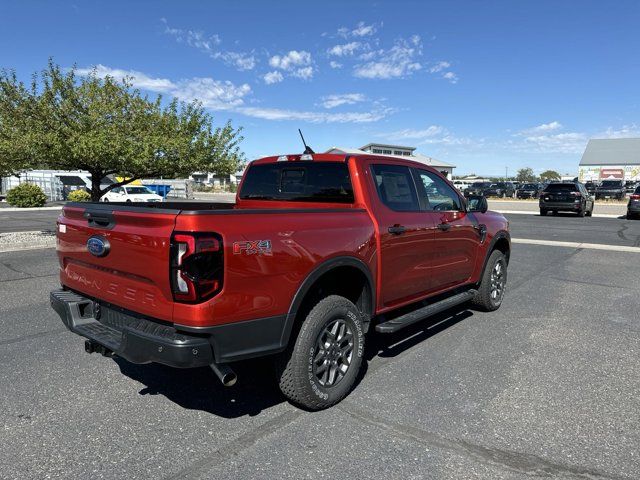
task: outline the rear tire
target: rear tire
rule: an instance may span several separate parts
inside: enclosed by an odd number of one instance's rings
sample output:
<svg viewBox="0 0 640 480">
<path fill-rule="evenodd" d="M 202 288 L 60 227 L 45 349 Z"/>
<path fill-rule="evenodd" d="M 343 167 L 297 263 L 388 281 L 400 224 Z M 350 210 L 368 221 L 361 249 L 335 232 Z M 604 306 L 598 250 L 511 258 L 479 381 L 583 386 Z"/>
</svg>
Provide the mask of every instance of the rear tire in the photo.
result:
<svg viewBox="0 0 640 480">
<path fill-rule="evenodd" d="M 505 255 L 500 250 L 494 250 L 489 257 L 477 292 L 471 302 L 473 306 L 482 311 L 496 311 L 500 306 L 503 300 L 507 279 L 507 263 Z"/>
<path fill-rule="evenodd" d="M 585 217 L 585 211 L 586 207 L 584 208 L 581 207 L 579 211 L 577 213 L 578 217 Z"/>
<path fill-rule="evenodd" d="M 319 301 L 306 317 L 295 341 L 280 357 L 276 363 L 276 371 L 280 388 L 285 397 L 294 404 L 309 410 L 319 410 L 327 408 L 337 403 L 347 396 L 354 386 L 362 364 L 365 342 L 361 314 L 355 305 L 346 298 L 336 295 L 331 295 Z"/>
<path fill-rule="evenodd" d="M 586 216 L 588 217 L 592 217 L 593 213 L 593 205 L 590 210 L 586 212 Z"/>
<path fill-rule="evenodd" d="M 548 210 L 546 209 L 542 209 L 541 207 L 540 212 L 540 216 L 546 216 L 548 212 Z"/>
</svg>

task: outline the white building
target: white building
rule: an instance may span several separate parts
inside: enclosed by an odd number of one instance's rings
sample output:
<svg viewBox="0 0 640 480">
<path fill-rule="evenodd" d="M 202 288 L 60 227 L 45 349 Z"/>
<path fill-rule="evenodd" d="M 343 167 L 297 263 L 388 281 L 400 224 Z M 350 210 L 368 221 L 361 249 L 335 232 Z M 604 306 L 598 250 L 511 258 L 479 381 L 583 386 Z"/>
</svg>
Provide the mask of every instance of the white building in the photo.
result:
<svg viewBox="0 0 640 480">
<path fill-rule="evenodd" d="M 419 153 L 415 153 L 416 148 L 405 146 L 373 143 L 369 143 L 357 149 L 353 148 L 333 147 L 326 151 L 325 153 L 360 155 L 368 154 L 371 155 L 381 155 L 412 160 L 427 165 L 436 169 L 445 175 L 448 179 L 452 179 L 453 171 L 456 166 Z"/>
<path fill-rule="evenodd" d="M 640 138 L 619 138 L 617 139 L 591 139 L 588 143 L 579 165 L 579 178 L 580 182 L 597 181 L 608 179 L 617 179 L 631 181 L 640 180 Z"/>
</svg>

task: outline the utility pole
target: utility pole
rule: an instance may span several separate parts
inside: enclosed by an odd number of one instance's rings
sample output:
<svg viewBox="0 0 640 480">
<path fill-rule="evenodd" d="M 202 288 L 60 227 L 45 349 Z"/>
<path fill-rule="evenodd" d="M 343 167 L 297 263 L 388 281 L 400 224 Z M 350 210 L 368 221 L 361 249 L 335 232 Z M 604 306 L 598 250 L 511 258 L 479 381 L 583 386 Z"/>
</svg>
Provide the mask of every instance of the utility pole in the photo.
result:
<svg viewBox="0 0 640 480">
<path fill-rule="evenodd" d="M 505 166 L 505 183 L 508 179 L 508 166 Z"/>
</svg>

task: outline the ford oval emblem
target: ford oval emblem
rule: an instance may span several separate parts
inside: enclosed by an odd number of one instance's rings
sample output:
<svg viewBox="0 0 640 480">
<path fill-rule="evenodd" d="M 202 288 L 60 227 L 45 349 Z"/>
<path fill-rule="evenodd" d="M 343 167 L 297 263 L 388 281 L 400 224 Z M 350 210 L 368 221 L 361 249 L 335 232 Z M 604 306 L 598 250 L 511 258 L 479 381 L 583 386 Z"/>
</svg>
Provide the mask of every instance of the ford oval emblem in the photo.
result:
<svg viewBox="0 0 640 480">
<path fill-rule="evenodd" d="M 110 245 L 107 239 L 101 236 L 91 236 L 87 241 L 87 249 L 89 253 L 97 257 L 104 257 L 109 253 L 110 249 Z"/>
</svg>

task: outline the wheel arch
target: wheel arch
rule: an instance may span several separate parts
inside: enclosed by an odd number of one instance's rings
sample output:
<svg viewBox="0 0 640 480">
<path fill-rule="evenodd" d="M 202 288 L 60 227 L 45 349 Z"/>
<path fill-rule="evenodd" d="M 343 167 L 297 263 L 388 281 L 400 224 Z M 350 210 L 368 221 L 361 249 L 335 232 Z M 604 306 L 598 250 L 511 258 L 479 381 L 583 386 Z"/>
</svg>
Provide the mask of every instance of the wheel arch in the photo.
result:
<svg viewBox="0 0 640 480">
<path fill-rule="evenodd" d="M 309 273 L 298 289 L 294 296 L 288 311 L 282 335 L 281 344 L 287 345 L 306 314 L 322 297 L 333 294 L 341 294 L 353 302 L 359 309 L 363 317 L 365 332 L 374 314 L 376 303 L 373 276 L 368 266 L 361 260 L 355 257 L 347 256 L 341 256 L 332 258 L 322 263 Z"/>
<path fill-rule="evenodd" d="M 508 265 L 510 259 L 511 245 L 511 238 L 509 232 L 505 230 L 500 230 L 492 239 L 487 249 L 487 252 L 483 261 L 483 265 L 481 271 L 480 278 L 482 278 L 484 274 L 488 260 L 490 256 L 494 250 L 499 250 L 505 255 L 506 259 Z"/>
</svg>

